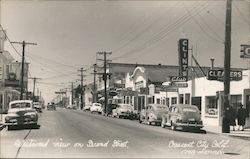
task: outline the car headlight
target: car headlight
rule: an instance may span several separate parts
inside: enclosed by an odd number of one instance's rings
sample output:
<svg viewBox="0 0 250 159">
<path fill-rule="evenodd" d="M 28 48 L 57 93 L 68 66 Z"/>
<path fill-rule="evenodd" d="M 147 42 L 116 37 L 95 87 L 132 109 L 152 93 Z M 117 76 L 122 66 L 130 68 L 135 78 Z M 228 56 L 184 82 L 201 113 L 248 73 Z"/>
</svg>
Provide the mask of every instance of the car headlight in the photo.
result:
<svg viewBox="0 0 250 159">
<path fill-rule="evenodd" d="M 7 115 L 5 118 L 5 121 L 9 121 L 10 119 L 9 115 L 8 117 Z"/>
</svg>

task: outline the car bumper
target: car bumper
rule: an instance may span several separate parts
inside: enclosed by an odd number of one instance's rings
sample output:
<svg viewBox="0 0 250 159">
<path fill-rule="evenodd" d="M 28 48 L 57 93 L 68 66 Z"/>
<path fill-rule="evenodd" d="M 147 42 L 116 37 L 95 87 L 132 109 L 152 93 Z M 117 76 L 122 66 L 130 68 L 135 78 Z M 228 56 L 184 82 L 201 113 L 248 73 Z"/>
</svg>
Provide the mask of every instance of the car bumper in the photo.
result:
<svg viewBox="0 0 250 159">
<path fill-rule="evenodd" d="M 195 123 L 176 123 L 176 126 L 185 127 L 191 127 L 196 128 L 200 128 L 205 127 L 201 124 Z"/>
<path fill-rule="evenodd" d="M 24 121 L 22 122 L 8 122 L 3 125 L 9 126 L 16 125 L 24 125 L 37 124 L 37 121 Z"/>
</svg>

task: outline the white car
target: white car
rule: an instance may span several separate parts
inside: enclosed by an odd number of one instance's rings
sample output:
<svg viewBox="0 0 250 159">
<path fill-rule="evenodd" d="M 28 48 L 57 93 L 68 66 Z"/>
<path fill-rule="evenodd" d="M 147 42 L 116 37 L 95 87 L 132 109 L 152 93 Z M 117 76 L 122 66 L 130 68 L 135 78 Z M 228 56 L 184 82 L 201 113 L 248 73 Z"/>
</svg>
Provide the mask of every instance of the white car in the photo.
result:
<svg viewBox="0 0 250 159">
<path fill-rule="evenodd" d="M 102 113 L 102 105 L 99 103 L 93 103 L 90 109 L 91 114 L 92 113 L 97 112 L 98 113 Z"/>
<path fill-rule="evenodd" d="M 112 117 L 123 118 L 128 118 L 133 119 L 133 106 L 132 106 L 128 104 L 118 104 L 118 105 L 115 110 L 114 108 L 112 111 Z"/>
<path fill-rule="evenodd" d="M 33 102 L 30 100 L 17 100 L 9 103 L 9 107 L 7 116 L 5 118 L 5 124 L 8 128 L 9 131 L 12 127 L 20 125 L 30 125 L 37 126 L 38 118 L 38 114 L 36 110 L 34 109 Z"/>
</svg>

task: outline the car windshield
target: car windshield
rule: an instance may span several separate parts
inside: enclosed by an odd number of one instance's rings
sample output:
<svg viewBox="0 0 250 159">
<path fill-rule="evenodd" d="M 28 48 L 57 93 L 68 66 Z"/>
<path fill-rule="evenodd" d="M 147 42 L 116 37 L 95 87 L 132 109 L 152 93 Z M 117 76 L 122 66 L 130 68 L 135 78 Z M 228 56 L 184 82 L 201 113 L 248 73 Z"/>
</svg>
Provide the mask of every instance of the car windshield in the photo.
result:
<svg viewBox="0 0 250 159">
<path fill-rule="evenodd" d="M 97 106 L 101 107 L 101 104 L 97 103 L 95 103 L 94 106 Z"/>
<path fill-rule="evenodd" d="M 192 107 L 188 108 L 183 108 L 182 111 L 185 112 L 194 112 L 192 113 L 197 112 L 198 112 L 198 110 L 194 108 L 190 108 Z"/>
<path fill-rule="evenodd" d="M 13 109 L 14 108 L 30 108 L 31 107 L 30 103 L 13 103 L 13 105 L 12 103 L 10 107 Z"/>
</svg>

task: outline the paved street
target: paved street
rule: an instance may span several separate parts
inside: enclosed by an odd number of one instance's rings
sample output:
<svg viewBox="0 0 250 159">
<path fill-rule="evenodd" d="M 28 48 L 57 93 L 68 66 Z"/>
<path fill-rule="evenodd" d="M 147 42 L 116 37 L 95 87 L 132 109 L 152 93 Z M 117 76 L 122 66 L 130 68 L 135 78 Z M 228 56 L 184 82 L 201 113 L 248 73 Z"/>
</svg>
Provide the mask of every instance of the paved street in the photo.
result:
<svg viewBox="0 0 250 159">
<path fill-rule="evenodd" d="M 82 158 L 89 157 L 106 157 L 110 158 L 125 157 L 148 157 L 181 158 L 249 158 L 249 144 L 246 140 L 228 137 L 223 135 L 198 133 L 177 131 L 171 131 L 169 128 L 163 129 L 161 127 L 144 125 L 140 124 L 136 121 L 106 117 L 77 110 L 57 109 L 57 111 L 44 111 L 40 117 L 39 122 L 40 128 L 34 129 L 27 128 L 8 131 L 5 129 L 1 131 L 1 158 L 42 158 L 46 157 L 67 158 L 78 157 Z"/>
</svg>

